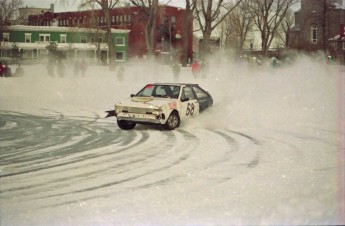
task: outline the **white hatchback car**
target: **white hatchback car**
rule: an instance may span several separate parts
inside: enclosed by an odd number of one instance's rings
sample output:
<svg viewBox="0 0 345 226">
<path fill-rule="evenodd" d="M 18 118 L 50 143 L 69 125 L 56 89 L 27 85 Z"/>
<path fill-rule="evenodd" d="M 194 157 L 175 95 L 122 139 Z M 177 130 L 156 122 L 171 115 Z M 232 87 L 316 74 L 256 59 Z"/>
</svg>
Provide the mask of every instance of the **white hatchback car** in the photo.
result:
<svg viewBox="0 0 345 226">
<path fill-rule="evenodd" d="M 148 84 L 136 94 L 132 94 L 130 99 L 125 100 L 115 104 L 115 110 L 105 111 L 108 113 L 106 117 L 117 116 L 117 123 L 120 128 L 126 130 L 132 129 L 138 124 L 159 124 L 169 131 L 179 127 L 181 120 L 195 116 L 213 104 L 213 100 L 210 94 L 199 86 L 198 84 L 162 83 L 157 83 L 153 84 Z"/>
</svg>

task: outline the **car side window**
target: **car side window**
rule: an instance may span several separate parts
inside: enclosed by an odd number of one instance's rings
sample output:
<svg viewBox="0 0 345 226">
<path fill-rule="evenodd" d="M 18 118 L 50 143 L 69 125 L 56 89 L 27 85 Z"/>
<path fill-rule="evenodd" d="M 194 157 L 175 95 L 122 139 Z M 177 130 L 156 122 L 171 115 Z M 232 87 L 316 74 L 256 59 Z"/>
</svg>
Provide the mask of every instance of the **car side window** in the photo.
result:
<svg viewBox="0 0 345 226">
<path fill-rule="evenodd" d="M 177 99 L 179 97 L 180 91 L 180 87 L 178 86 L 172 86 L 170 87 L 172 91 L 172 98 Z"/>
<path fill-rule="evenodd" d="M 203 90 L 198 87 L 193 87 L 193 89 L 198 99 L 205 98 L 207 98 L 209 95 Z"/>
<path fill-rule="evenodd" d="M 191 99 L 195 99 L 193 92 L 191 87 L 184 87 L 183 90 L 181 98 L 182 100 L 188 98 L 191 100 Z"/>
</svg>

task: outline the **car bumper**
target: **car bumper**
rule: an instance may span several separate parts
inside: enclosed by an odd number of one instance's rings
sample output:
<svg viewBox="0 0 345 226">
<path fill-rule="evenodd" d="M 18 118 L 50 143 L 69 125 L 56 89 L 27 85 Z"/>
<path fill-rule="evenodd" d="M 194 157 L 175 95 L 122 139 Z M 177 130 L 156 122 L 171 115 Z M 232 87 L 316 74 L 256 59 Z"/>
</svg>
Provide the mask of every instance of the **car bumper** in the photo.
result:
<svg viewBox="0 0 345 226">
<path fill-rule="evenodd" d="M 119 120 L 125 120 L 134 122 L 139 123 L 160 124 L 164 124 L 165 122 L 165 121 L 162 116 L 163 115 L 144 114 L 132 113 L 125 113 L 121 112 L 116 115 L 118 121 Z"/>
</svg>

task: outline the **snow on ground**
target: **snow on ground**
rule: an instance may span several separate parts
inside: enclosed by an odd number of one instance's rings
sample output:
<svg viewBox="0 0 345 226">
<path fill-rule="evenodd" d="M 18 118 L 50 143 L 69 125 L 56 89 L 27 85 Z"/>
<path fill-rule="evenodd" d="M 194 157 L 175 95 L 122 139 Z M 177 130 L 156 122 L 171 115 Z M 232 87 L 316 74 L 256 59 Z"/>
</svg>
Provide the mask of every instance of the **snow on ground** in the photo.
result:
<svg viewBox="0 0 345 226">
<path fill-rule="evenodd" d="M 210 62 L 207 78 L 194 79 L 189 68 L 182 68 L 178 82 L 197 82 L 214 96 L 214 106 L 196 118 L 182 123 L 176 131 L 166 131 L 154 126 L 137 126 L 133 131 L 121 131 L 116 125 L 114 118 L 104 119 L 104 110 L 112 109 L 114 103 L 128 97 L 148 83 L 157 82 L 176 82 L 168 66 L 131 62 L 125 65 L 123 79 L 117 79 L 117 71 L 113 72 L 102 66 L 89 66 L 85 77 L 72 75 L 73 67 L 67 65 L 65 77 L 49 77 L 45 65 L 24 65 L 25 75 L 20 78 L 0 78 L 0 225 L 219 225 L 274 225 L 344 224 L 344 161 L 343 107 L 344 103 L 344 67 L 331 66 L 307 57 L 300 57 L 295 63 L 278 68 L 252 67 L 238 63 L 220 62 Z"/>
</svg>

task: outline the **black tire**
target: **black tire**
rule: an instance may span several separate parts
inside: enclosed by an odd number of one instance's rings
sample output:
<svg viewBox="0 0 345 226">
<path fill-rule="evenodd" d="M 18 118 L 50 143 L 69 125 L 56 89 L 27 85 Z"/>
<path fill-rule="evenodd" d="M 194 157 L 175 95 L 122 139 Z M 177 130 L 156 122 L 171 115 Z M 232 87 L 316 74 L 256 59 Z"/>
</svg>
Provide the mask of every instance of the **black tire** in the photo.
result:
<svg viewBox="0 0 345 226">
<path fill-rule="evenodd" d="M 168 119 L 164 125 L 162 126 L 167 130 L 173 130 L 178 127 L 179 127 L 180 123 L 180 118 L 177 112 L 175 112 L 175 111 L 171 113 Z"/>
<path fill-rule="evenodd" d="M 136 123 L 124 120 L 117 120 L 117 123 L 119 127 L 120 128 L 124 130 L 129 130 L 133 129 L 136 125 Z"/>
</svg>

